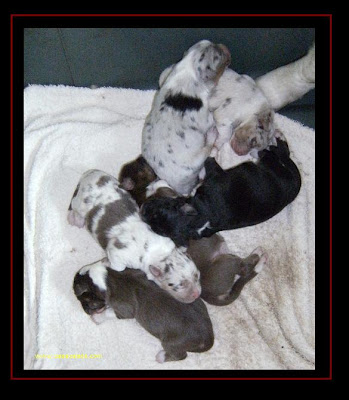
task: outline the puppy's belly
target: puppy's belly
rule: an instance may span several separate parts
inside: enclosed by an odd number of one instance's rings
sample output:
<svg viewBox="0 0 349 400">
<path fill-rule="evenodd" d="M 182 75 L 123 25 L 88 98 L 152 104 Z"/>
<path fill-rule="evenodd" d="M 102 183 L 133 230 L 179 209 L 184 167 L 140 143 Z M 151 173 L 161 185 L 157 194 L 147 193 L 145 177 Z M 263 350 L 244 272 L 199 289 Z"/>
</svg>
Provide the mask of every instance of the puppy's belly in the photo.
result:
<svg viewBox="0 0 349 400">
<path fill-rule="evenodd" d="M 189 194 L 197 182 L 199 173 L 203 166 L 206 157 L 204 151 L 201 149 L 196 149 L 196 151 L 191 151 L 185 147 L 181 148 L 177 146 L 175 153 L 170 154 L 162 152 L 146 151 L 143 155 L 149 164 L 153 169 L 159 178 L 164 180 L 176 191 L 181 194 Z"/>
</svg>

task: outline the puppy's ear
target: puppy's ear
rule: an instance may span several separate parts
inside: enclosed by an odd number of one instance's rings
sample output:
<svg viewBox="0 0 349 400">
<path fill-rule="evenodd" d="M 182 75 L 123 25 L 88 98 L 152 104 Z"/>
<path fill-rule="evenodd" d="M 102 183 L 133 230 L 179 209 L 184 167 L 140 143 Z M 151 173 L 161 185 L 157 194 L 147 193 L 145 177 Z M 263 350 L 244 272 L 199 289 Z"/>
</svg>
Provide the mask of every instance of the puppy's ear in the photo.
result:
<svg viewBox="0 0 349 400">
<path fill-rule="evenodd" d="M 164 274 L 162 270 L 159 268 L 155 266 L 151 265 L 150 266 L 150 271 L 153 276 L 159 279 L 163 278 Z"/>
<path fill-rule="evenodd" d="M 198 213 L 196 209 L 191 205 L 187 203 L 184 204 L 184 205 L 180 207 L 180 209 L 181 213 L 182 213 L 189 216 L 193 216 L 198 215 Z"/>
<path fill-rule="evenodd" d="M 159 87 L 161 87 L 168 76 L 171 72 L 175 64 L 172 65 L 168 67 L 160 74 L 159 81 Z"/>
</svg>

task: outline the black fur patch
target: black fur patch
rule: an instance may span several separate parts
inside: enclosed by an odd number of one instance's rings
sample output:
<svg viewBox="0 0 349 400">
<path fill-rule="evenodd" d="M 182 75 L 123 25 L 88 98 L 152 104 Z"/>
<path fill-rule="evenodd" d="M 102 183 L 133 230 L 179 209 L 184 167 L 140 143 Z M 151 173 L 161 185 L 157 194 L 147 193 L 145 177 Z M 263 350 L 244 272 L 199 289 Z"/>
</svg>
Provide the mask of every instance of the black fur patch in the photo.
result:
<svg viewBox="0 0 349 400">
<path fill-rule="evenodd" d="M 165 98 L 164 104 L 178 111 L 183 112 L 195 110 L 196 111 L 200 110 L 200 109 L 203 105 L 202 101 L 200 98 L 188 96 L 181 93 L 178 93 L 174 95 L 170 94 Z"/>
</svg>

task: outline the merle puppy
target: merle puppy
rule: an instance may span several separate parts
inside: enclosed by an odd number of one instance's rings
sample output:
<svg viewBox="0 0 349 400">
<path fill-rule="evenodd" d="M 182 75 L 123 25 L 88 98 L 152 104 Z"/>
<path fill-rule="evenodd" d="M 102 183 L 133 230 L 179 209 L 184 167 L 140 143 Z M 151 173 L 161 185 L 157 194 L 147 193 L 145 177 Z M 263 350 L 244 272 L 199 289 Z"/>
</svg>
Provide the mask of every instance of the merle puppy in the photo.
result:
<svg viewBox="0 0 349 400">
<path fill-rule="evenodd" d="M 161 363 L 168 361 L 180 360 L 186 358 L 188 352 L 203 352 L 208 350 L 212 347 L 214 340 L 212 324 L 205 305 L 200 298 L 189 304 L 180 303 L 153 282 L 149 281 L 143 271 L 127 268 L 120 273 L 111 269 L 109 262 L 106 258 L 82 268 L 75 275 L 73 286 L 74 292 L 86 313 L 97 323 L 101 323 L 111 315 L 113 318 L 126 319 L 135 318 L 142 327 L 161 341 L 163 348 L 156 356 L 156 360 Z"/>
<path fill-rule="evenodd" d="M 170 186 L 182 195 L 188 195 L 198 182 L 198 177 L 217 137 L 217 130 L 214 123 L 213 114 L 209 109 L 208 101 L 210 92 L 215 86 L 226 67 L 230 62 L 230 54 L 227 48 L 221 44 L 214 44 L 207 40 L 202 40 L 191 47 L 178 63 L 166 69 L 161 75 L 159 81 L 160 88 L 155 95 L 151 110 L 146 119 L 142 133 L 142 155 L 146 160 L 160 179 L 166 180 Z"/>
<path fill-rule="evenodd" d="M 148 278 L 152 280 L 178 300 L 184 302 L 192 302 L 200 295 L 201 289 L 199 281 L 199 272 L 192 260 L 188 257 L 184 248 L 177 248 L 170 238 L 161 236 L 153 232 L 147 224 L 140 218 L 138 206 L 129 193 L 120 187 L 118 180 L 112 176 L 100 170 L 88 170 L 82 175 L 74 193 L 68 211 L 68 220 L 70 224 L 82 228 L 84 225 L 105 251 L 113 269 L 120 271 L 128 267 L 139 269 L 145 272 Z"/>
<path fill-rule="evenodd" d="M 289 149 L 286 141 L 279 138 L 282 134 L 278 132 L 276 136 L 277 145 L 259 152 L 259 159 L 257 163 L 246 162 L 227 170 L 222 169 L 212 157 L 205 162 L 206 176 L 202 184 L 198 189 L 193 197 L 162 198 L 146 200 L 141 209 L 142 219 L 151 226 L 152 230 L 161 235 L 171 237 L 177 245 L 187 245 L 189 239 L 198 239 L 202 237 L 208 237 L 219 231 L 235 229 L 257 224 L 267 220 L 278 213 L 296 198 L 301 186 L 301 177 L 297 167 L 290 157 Z"/>
</svg>

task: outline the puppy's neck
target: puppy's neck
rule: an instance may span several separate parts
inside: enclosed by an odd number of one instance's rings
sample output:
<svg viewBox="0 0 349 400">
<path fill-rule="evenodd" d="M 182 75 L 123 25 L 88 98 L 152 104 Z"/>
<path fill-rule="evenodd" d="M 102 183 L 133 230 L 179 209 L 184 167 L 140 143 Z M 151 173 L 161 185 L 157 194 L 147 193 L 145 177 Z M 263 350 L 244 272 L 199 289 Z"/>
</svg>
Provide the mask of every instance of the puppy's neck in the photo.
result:
<svg viewBox="0 0 349 400">
<path fill-rule="evenodd" d="M 146 265 L 155 265 L 162 260 L 168 257 L 175 249 L 175 245 L 173 241 L 167 237 L 161 236 L 154 233 L 154 240 L 149 241 L 145 242 L 144 247 L 145 251 L 143 259 L 143 263 Z"/>
</svg>

